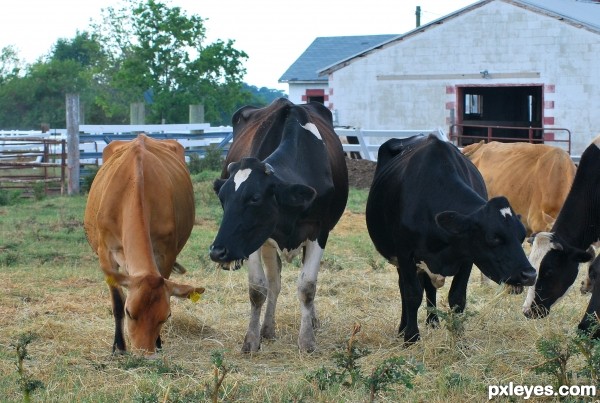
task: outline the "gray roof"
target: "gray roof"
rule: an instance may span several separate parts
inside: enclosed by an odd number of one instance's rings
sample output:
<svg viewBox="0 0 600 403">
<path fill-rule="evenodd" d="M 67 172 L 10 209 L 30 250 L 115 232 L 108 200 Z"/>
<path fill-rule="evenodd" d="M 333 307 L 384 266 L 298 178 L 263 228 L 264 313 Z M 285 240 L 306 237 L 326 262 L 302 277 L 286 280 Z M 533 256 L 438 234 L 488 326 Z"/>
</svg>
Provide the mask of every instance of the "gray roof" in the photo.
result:
<svg viewBox="0 0 600 403">
<path fill-rule="evenodd" d="M 521 6 L 536 12 L 542 13 L 559 18 L 563 21 L 592 31 L 600 34 L 600 0 L 480 0 L 440 18 L 412 30 L 404 34 L 391 38 L 386 42 L 380 44 L 376 48 L 386 47 L 407 37 L 418 34 L 438 25 L 445 20 L 459 16 L 493 1 L 503 1 Z M 318 70 L 318 75 L 325 78 L 328 74 L 345 66 L 353 59 L 357 57 L 362 57 L 376 50 L 372 48 L 370 49 L 365 49 L 359 53 L 346 58 L 342 60 L 338 60 Z"/>
<path fill-rule="evenodd" d="M 319 77 L 318 71 L 337 62 L 354 56 L 368 49 L 371 49 L 400 35 L 392 34 L 390 35 L 343 36 L 333 37 L 317 37 L 292 65 L 288 69 L 279 79 L 279 83 L 300 82 L 308 81 L 313 82 L 327 82 L 327 77 Z"/>
</svg>

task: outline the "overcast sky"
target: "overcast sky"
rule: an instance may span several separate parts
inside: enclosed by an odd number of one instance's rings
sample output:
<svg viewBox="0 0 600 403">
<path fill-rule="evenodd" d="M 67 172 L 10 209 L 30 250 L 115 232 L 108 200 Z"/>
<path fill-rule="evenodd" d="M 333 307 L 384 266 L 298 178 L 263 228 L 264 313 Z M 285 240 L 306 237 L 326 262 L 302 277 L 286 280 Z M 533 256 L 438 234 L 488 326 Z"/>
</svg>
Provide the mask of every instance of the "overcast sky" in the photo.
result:
<svg viewBox="0 0 600 403">
<path fill-rule="evenodd" d="M 415 12 L 417 4 L 422 8 L 421 23 L 425 24 L 472 3 L 477 0 L 363 0 L 353 1 L 331 0 L 307 0 L 299 1 L 277 0 L 162 0 L 170 6 L 179 6 L 189 15 L 197 15 L 205 19 L 208 44 L 218 39 L 235 41 L 234 47 L 247 53 L 249 57 L 245 66 L 247 70 L 245 81 L 252 85 L 287 90 L 287 85 L 279 84 L 278 79 L 312 42 L 316 37 L 388 34 L 401 34 L 415 28 Z M 18 0 L 4 5 L 0 17 L 0 48 L 10 45 L 17 46 L 20 58 L 30 63 L 48 53 L 58 38 L 72 39 L 77 31 L 89 30 L 90 20 L 99 20 L 101 9 L 122 3 L 118 0 Z"/>
</svg>

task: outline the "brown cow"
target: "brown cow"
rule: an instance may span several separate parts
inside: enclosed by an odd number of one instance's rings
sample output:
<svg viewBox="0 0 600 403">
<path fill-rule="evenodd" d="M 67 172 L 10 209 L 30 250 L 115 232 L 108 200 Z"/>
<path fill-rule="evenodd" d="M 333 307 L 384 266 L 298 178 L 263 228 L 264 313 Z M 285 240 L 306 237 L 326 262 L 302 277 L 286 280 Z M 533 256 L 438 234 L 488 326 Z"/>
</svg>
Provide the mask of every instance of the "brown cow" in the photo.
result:
<svg viewBox="0 0 600 403">
<path fill-rule="evenodd" d="M 176 283 L 168 279 L 176 263 L 176 258 L 188 239 L 192 229 L 195 214 L 192 184 L 185 164 L 183 147 L 174 140 L 158 141 L 141 134 L 132 141 L 113 141 L 103 151 L 104 163 L 98 172 L 90 189 L 85 213 L 84 224 L 86 235 L 90 244 L 99 257 L 100 265 L 110 289 L 115 325 L 113 352 L 124 352 L 126 348 L 123 331 L 123 321 L 126 316 L 127 329 L 133 351 L 149 355 L 161 347 L 160 329 L 170 315 L 170 296 L 186 297 L 196 301 L 204 289 Z M 124 296 L 121 286 L 128 289 L 127 297 Z M 117 272 L 120 266 L 124 272 Z"/>
<path fill-rule="evenodd" d="M 477 167 L 484 178 L 489 198 L 502 195 L 506 197 L 517 214 L 521 214 L 521 220 L 525 226 L 528 234 L 550 230 L 558 214 L 571 187 L 576 170 L 576 166 L 567 152 L 559 148 L 543 144 L 490 142 L 486 144 L 482 142 L 464 147 L 463 152 Z"/>
</svg>

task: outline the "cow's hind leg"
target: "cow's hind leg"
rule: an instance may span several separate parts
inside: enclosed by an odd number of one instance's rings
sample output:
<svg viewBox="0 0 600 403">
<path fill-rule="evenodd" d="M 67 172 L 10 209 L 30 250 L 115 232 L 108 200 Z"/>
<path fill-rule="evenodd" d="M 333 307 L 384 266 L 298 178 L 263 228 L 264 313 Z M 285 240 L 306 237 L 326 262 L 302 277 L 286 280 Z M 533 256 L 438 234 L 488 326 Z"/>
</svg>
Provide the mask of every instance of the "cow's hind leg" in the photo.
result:
<svg viewBox="0 0 600 403">
<path fill-rule="evenodd" d="M 320 263 L 324 250 L 320 247 L 317 241 L 307 241 L 305 251 L 303 267 L 298 279 L 298 292 L 301 308 L 301 321 L 298 341 L 298 345 L 301 351 L 311 352 L 316 349 L 316 342 L 314 330 L 317 324 L 317 317 L 314 302 L 317 286 L 317 280 Z"/>
<path fill-rule="evenodd" d="M 261 310 L 267 295 L 267 284 L 262 264 L 259 250 L 251 254 L 248 260 L 249 296 L 251 307 L 251 314 L 249 323 L 242 350 L 242 352 L 255 352 L 259 350 L 261 337 L 260 334 L 260 322 Z"/>
<path fill-rule="evenodd" d="M 278 297 L 281 289 L 281 273 L 282 263 L 278 253 L 276 245 L 271 243 L 266 243 L 261 249 L 262 259 L 266 273 L 268 291 L 267 298 L 267 304 L 262 326 L 261 331 L 261 336 L 266 339 L 275 339 L 275 314 Z"/>
</svg>

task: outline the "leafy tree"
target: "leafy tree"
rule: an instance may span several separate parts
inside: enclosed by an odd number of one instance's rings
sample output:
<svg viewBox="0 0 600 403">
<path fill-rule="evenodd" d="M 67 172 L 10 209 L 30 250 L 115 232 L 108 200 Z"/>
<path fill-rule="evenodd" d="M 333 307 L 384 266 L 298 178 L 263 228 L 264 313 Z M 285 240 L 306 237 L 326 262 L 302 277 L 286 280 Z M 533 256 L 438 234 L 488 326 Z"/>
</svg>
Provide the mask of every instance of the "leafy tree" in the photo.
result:
<svg viewBox="0 0 600 403">
<path fill-rule="evenodd" d="M 20 72 L 22 68 L 22 64 L 18 57 L 18 52 L 14 46 L 6 46 L 0 50 L 0 84 L 7 81 L 12 78 L 17 77 Z"/>
<path fill-rule="evenodd" d="M 218 124 L 228 123 L 223 121 L 223 112 L 231 110 L 239 99 L 248 99 L 248 94 L 243 92 L 241 84 L 245 71 L 242 62 L 248 57 L 246 53 L 235 49 L 231 40 L 226 42 L 219 40 L 211 44 L 205 44 L 205 33 L 204 20 L 196 15 L 189 16 L 179 7 L 171 7 L 158 0 L 124 0 L 122 8 L 109 7 L 103 10 L 103 20 L 93 26 L 111 60 L 111 69 L 104 71 L 111 88 L 119 94 L 105 100 L 105 104 L 117 101 L 123 107 L 131 102 L 147 102 L 148 121 L 170 123 L 187 121 L 188 104 L 204 103 L 206 120 Z"/>
<path fill-rule="evenodd" d="M 79 93 L 82 104 L 93 114 L 98 112 L 103 115 L 102 111 L 95 103 L 92 89 L 96 86 L 94 81 L 95 77 L 102 77 L 98 73 L 105 62 L 101 47 L 94 36 L 86 32 L 78 32 L 72 40 L 59 39 L 48 56 L 40 59 L 27 67 L 23 76 L 13 75 L 11 79 L 0 83 L 0 126 L 4 128 L 40 128 L 40 124 L 47 123 L 54 127 L 65 127 L 65 93 L 74 92 Z"/>
</svg>

